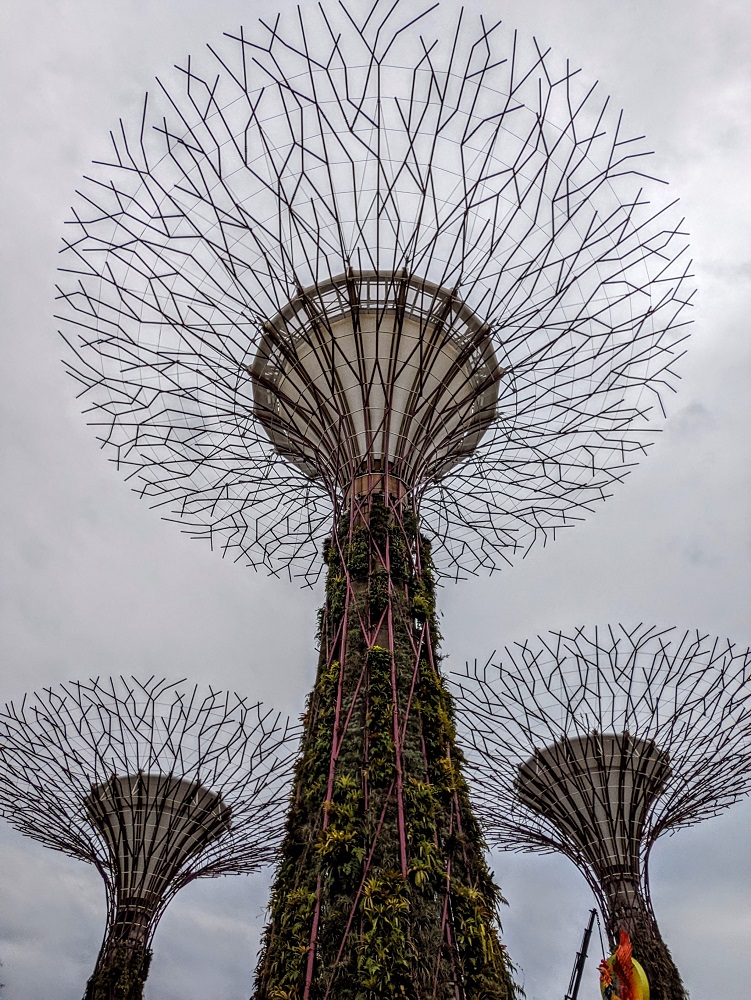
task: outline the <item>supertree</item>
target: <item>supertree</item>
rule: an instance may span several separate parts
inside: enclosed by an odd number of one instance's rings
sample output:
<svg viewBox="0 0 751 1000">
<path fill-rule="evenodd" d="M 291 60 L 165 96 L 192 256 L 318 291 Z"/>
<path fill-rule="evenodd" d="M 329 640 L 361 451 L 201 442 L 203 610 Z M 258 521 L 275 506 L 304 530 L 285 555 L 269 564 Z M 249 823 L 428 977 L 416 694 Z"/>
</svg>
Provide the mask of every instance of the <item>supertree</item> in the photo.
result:
<svg viewBox="0 0 751 1000">
<path fill-rule="evenodd" d="M 106 884 L 108 917 L 102 946 L 84 1000 L 140 1000 L 150 964 L 152 939 L 161 915 L 178 890 L 196 878 L 253 872 L 272 861 L 281 839 L 288 787 L 300 732 L 280 715 L 236 695 L 152 679 L 144 682 L 124 678 L 70 683 L 36 693 L 0 709 L 0 813 L 23 834 L 96 867 Z"/>
<path fill-rule="evenodd" d="M 642 625 L 628 630 L 623 626 L 559 632 L 505 648 L 497 662 L 470 666 L 455 681 L 461 735 L 469 748 L 477 805 L 493 843 L 508 849 L 563 853 L 577 865 L 593 890 L 604 918 L 610 943 L 615 948 L 622 930 L 631 938 L 634 956 L 646 970 L 652 1000 L 682 1000 L 686 996 L 679 974 L 658 929 L 650 899 L 648 861 L 657 838 L 721 812 L 751 788 L 751 651 L 697 632 L 684 634 Z"/>
<path fill-rule="evenodd" d="M 468 27 L 463 16 L 436 43 L 429 9 L 377 3 L 356 17 L 342 5 L 228 35 L 201 66 L 191 59 L 145 103 L 140 123 L 112 134 L 113 156 L 89 177 L 74 211 L 63 257 L 60 316 L 72 373 L 103 445 L 144 497 L 233 557 L 313 583 L 328 565 L 319 663 L 257 981 L 257 998 L 508 996 L 513 989 L 496 922 L 497 889 L 490 878 L 454 742 L 452 706 L 438 667 L 434 577 L 497 569 L 577 520 L 620 481 L 645 450 L 681 350 L 690 285 L 680 220 L 650 197 L 657 184 L 645 174 L 645 147 L 571 67 L 481 19 Z"/>
</svg>

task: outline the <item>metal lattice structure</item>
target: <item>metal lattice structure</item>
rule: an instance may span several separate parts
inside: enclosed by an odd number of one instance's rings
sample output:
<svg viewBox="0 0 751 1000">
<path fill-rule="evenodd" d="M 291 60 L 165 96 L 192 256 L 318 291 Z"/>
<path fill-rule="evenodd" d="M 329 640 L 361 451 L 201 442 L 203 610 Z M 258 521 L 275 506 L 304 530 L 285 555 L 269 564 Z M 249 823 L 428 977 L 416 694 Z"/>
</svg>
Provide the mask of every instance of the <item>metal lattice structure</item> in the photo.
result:
<svg viewBox="0 0 751 1000">
<path fill-rule="evenodd" d="M 87 1000 L 111 996 L 140 997 L 150 959 L 152 938 L 160 917 L 175 894 L 194 878 L 253 872 L 272 861 L 280 842 L 293 759 L 300 733 L 278 714 L 233 694 L 172 684 L 153 678 L 145 682 L 123 679 L 67 683 L 27 697 L 0 710 L 0 812 L 17 830 L 53 849 L 94 865 L 105 881 L 108 909 L 107 926 L 97 964 L 87 989 Z"/>
<path fill-rule="evenodd" d="M 342 4 L 230 34 L 202 60 L 189 60 L 145 102 L 141 122 L 112 136 L 112 155 L 87 177 L 68 228 L 59 298 L 69 368 L 105 450 L 153 505 L 234 557 L 311 583 L 328 567 L 317 679 L 311 696 L 256 984 L 256 1000 L 401 997 L 417 1000 L 510 999 L 515 992 L 496 914 L 501 897 L 489 874 L 455 743 L 451 701 L 439 669 L 433 577 L 497 569 L 605 499 L 647 448 L 682 351 L 691 286 L 682 222 L 646 170 L 647 149 L 567 63 L 481 19 L 435 25 L 432 7 L 376 3 L 356 17 Z"/>
<path fill-rule="evenodd" d="M 751 650 L 740 650 L 727 640 L 642 626 L 629 630 L 622 627 L 555 633 L 505 648 L 496 663 L 470 666 L 455 684 L 461 732 L 470 750 L 476 805 L 487 826 L 491 842 L 508 849 L 564 853 L 581 869 L 597 898 L 614 948 L 621 929 L 630 934 L 636 956 L 647 971 L 653 1000 L 675 1000 L 684 996 L 680 977 L 659 934 L 650 899 L 647 861 L 658 837 L 716 814 L 751 789 Z"/>
<path fill-rule="evenodd" d="M 66 234 L 59 316 L 70 349 L 68 366 L 105 450 L 149 502 L 237 559 L 312 582 L 321 572 L 319 549 L 360 475 L 394 474 L 432 540 L 437 570 L 450 576 L 496 569 L 575 522 L 607 495 L 645 451 L 662 411 L 661 395 L 674 385 L 691 290 L 682 222 L 648 173 L 648 148 L 624 129 L 621 117 L 569 64 L 499 26 L 462 15 L 435 40 L 431 9 L 377 3 L 357 19 L 342 5 L 228 35 L 201 59 L 191 59 L 145 100 L 141 122 L 112 134 L 112 155 L 86 179 Z"/>
</svg>

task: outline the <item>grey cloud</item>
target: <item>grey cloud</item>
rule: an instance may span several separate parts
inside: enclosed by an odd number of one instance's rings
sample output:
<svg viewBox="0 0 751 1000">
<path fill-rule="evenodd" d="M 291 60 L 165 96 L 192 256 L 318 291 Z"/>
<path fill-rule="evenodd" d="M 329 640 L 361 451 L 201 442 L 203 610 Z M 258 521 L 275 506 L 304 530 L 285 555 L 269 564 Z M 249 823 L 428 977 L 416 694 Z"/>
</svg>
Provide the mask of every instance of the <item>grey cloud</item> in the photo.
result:
<svg viewBox="0 0 751 1000">
<path fill-rule="evenodd" d="M 100 454 L 62 372 L 52 313 L 57 250 L 73 189 L 121 114 L 134 115 L 154 76 L 253 15 L 241 0 L 168 0 L 156 5 L 130 0 L 114 5 L 26 0 L 5 10 L 0 112 L 6 151 L 2 159 L 2 317 L 0 515 L 4 572 L 0 587 L 0 699 L 64 679 L 120 672 L 161 672 L 234 688 L 298 714 L 313 676 L 315 609 L 322 595 L 255 575 L 188 540 L 137 500 Z M 643 621 L 706 629 L 748 644 L 751 568 L 747 540 L 750 486 L 748 450 L 751 355 L 748 247 L 751 207 L 748 191 L 751 14 L 745 4 L 690 0 L 620 4 L 603 0 L 508 0 L 500 12 L 507 21 L 569 55 L 625 109 L 628 126 L 651 137 L 657 173 L 671 178 L 671 192 L 683 197 L 701 279 L 694 336 L 664 435 L 604 508 L 508 573 L 444 588 L 439 596 L 448 665 L 486 656 L 503 643 L 574 622 Z M 739 995 L 747 982 L 745 938 L 751 917 L 751 873 L 746 848 L 751 811 L 748 803 L 659 845 L 653 861 L 654 894 L 660 923 L 695 1000 Z M 0 956 L 7 1000 L 77 1000 L 96 956 L 104 921 L 104 895 L 98 873 L 5 830 L 0 831 Z M 267 881 L 228 880 L 191 887 L 178 896 L 159 929 L 149 1000 L 226 1000 L 247 997 L 268 885 Z M 510 902 L 502 917 L 511 956 L 522 966 L 529 1000 L 563 995 L 591 900 L 583 880 L 565 859 L 494 855 L 497 876 Z M 580 1000 L 597 1000 L 596 955 Z M 497 5 L 473 0 L 468 9 L 497 12 Z"/>
</svg>

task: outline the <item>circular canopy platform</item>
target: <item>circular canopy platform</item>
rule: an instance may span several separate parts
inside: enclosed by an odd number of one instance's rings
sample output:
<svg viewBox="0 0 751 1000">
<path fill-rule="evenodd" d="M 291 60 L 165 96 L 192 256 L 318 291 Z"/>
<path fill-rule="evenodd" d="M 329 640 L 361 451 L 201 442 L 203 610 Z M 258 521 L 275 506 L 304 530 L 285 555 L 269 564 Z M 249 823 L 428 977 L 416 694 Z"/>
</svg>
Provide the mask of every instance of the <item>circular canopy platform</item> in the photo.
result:
<svg viewBox="0 0 751 1000">
<path fill-rule="evenodd" d="M 599 873 L 645 860 L 658 836 L 718 813 L 751 789 L 748 761 L 751 748 L 751 650 L 705 634 L 642 625 L 630 628 L 621 625 L 556 631 L 505 647 L 485 665 L 467 665 L 465 672 L 454 677 L 458 727 L 470 760 L 478 810 L 486 821 L 490 842 L 512 849 L 561 852 Z"/>
<path fill-rule="evenodd" d="M 575 846 L 587 859 L 600 878 L 629 874 L 638 880 L 640 872 L 640 853 L 644 830 L 650 812 L 664 788 L 670 772 L 668 755 L 657 747 L 654 740 L 635 739 L 627 733 L 595 733 L 561 739 L 550 745 L 536 750 L 530 758 L 519 765 L 515 788 L 518 799 L 528 808 L 551 822 L 560 832 L 561 837 Z"/>
<path fill-rule="evenodd" d="M 497 365 L 489 331 L 457 297 L 431 283 L 397 275 L 353 272 L 304 291 L 266 325 L 252 369 L 255 413 L 278 452 L 307 474 L 348 492 L 356 481 L 386 474 L 402 494 L 440 478 L 474 451 L 496 415 L 501 368 Z"/>
<path fill-rule="evenodd" d="M 231 809 L 224 804 L 221 794 L 204 787 L 197 782 L 167 774 L 137 772 L 129 775 L 114 775 L 104 782 L 94 785 L 84 801 L 88 817 L 107 841 L 118 892 L 130 899 L 159 897 L 164 888 L 179 869 L 209 844 L 231 829 Z"/>
</svg>

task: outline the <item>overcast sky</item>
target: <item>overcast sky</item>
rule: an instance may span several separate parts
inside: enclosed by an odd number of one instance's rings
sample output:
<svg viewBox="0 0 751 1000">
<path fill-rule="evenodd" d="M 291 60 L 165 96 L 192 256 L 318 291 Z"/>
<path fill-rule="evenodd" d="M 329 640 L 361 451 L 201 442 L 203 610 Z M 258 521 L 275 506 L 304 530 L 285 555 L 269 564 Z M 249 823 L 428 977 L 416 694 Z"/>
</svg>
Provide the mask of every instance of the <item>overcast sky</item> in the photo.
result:
<svg viewBox="0 0 751 1000">
<path fill-rule="evenodd" d="M 153 76 L 259 15 L 260 6 L 231 0 L 72 0 L 17 0 L 2 5 L 0 39 L 2 318 L 2 574 L 0 700 L 61 680 L 111 673 L 165 674 L 234 688 L 297 715 L 314 676 L 314 614 L 322 596 L 223 561 L 139 503 L 99 452 L 64 377 L 52 313 L 57 250 L 76 184 L 119 116 L 134 117 Z M 448 668 L 534 633 L 577 624 L 654 622 L 729 636 L 745 647 L 751 640 L 751 560 L 749 556 L 751 318 L 751 9 L 742 0 L 490 0 L 468 6 L 498 16 L 567 56 L 613 95 L 634 130 L 647 133 L 656 152 L 655 169 L 681 198 L 692 237 L 699 290 L 693 338 L 665 429 L 652 453 L 602 509 L 558 541 L 497 577 L 448 586 L 440 594 Z M 713 1000 L 747 993 L 751 926 L 750 804 L 746 801 L 714 820 L 657 844 L 651 878 L 657 917 L 694 1000 Z M 98 873 L 3 828 L 0 832 L 0 957 L 7 1000 L 78 1000 L 96 957 L 106 912 Z M 193 884 L 176 897 L 157 933 L 148 1000 L 240 1000 L 248 996 L 269 881 L 266 876 Z M 498 854 L 492 861 L 508 901 L 504 935 L 530 1000 L 563 998 L 591 900 L 583 879 L 565 859 Z M 594 946 L 580 1000 L 597 1000 L 598 945 Z M 267 0 L 264 14 L 291 3 Z"/>
</svg>

